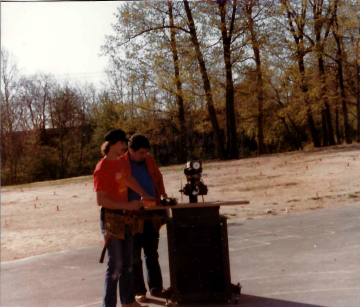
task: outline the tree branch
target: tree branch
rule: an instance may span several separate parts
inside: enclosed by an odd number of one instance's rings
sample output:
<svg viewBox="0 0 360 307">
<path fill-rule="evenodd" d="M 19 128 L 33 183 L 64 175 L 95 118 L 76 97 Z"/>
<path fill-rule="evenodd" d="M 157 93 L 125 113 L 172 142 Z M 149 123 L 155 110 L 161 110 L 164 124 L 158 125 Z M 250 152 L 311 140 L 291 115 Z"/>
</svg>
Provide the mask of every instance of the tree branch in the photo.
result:
<svg viewBox="0 0 360 307">
<path fill-rule="evenodd" d="M 170 29 L 172 28 L 180 30 L 185 32 L 189 34 L 190 34 L 190 31 L 187 30 L 182 27 L 166 25 L 163 25 L 163 26 L 151 28 L 146 29 L 138 33 L 133 35 L 126 39 L 128 40 L 124 42 L 118 45 L 118 46 L 122 46 L 126 44 L 133 39 L 144 34 L 149 32 L 154 31 L 165 29 Z"/>
</svg>

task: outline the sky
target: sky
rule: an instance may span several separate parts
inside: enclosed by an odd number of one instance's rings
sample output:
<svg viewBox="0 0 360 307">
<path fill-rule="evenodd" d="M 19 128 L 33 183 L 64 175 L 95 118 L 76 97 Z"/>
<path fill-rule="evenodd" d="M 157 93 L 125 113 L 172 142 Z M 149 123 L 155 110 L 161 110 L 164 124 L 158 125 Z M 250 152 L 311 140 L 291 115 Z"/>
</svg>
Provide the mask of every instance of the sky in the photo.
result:
<svg viewBox="0 0 360 307">
<path fill-rule="evenodd" d="M 1 2 L 1 48 L 5 47 L 8 51 L 14 55 L 23 75 L 31 75 L 40 72 L 53 75 L 60 80 L 68 78 L 71 82 L 76 81 L 81 83 L 90 82 L 94 83 L 97 87 L 101 87 L 101 81 L 106 81 L 104 70 L 109 59 L 104 56 L 100 57 L 100 47 L 105 41 L 105 35 L 114 34 L 111 25 L 117 21 L 114 15 L 122 1 L 102 1 L 84 2 Z"/>
</svg>

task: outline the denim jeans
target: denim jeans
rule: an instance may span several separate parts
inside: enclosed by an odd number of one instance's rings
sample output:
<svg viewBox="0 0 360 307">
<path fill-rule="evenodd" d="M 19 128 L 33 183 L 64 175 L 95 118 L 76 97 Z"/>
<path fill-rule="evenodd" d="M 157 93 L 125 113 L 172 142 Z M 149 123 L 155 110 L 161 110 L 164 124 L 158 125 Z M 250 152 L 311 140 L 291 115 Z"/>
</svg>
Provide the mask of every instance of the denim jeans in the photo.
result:
<svg viewBox="0 0 360 307">
<path fill-rule="evenodd" d="M 144 258 L 146 266 L 146 277 L 150 292 L 157 290 L 163 290 L 163 284 L 162 277 L 158 257 L 159 233 L 155 231 L 152 225 L 151 221 L 146 221 L 144 227 L 144 231 L 140 234 L 136 234 L 134 237 L 134 255 L 133 262 L 134 280 L 134 284 L 135 294 L 146 294 L 147 291 L 145 286 L 143 274 L 143 265 L 141 257 L 141 249 L 144 248 Z"/>
<path fill-rule="evenodd" d="M 115 307 L 117 303 L 117 288 L 119 283 L 120 300 L 121 304 L 130 304 L 135 301 L 135 297 L 133 279 L 133 239 L 129 227 L 126 226 L 125 236 L 124 240 L 114 239 L 110 238 L 107 249 L 108 255 L 108 266 L 105 275 L 103 294 L 103 302 L 102 307 Z M 101 220 L 101 229 L 103 229 L 103 223 Z"/>
</svg>

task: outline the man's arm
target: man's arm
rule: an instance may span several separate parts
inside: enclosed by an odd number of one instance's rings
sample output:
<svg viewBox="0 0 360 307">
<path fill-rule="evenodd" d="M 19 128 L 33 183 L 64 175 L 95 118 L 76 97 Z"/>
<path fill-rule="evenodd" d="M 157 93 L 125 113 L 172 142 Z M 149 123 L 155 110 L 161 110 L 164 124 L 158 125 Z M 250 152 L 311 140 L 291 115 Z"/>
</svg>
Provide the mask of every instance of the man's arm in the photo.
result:
<svg viewBox="0 0 360 307">
<path fill-rule="evenodd" d="M 157 176 L 159 179 L 159 184 L 160 192 L 159 190 L 160 195 L 165 196 L 163 197 L 167 197 L 167 195 L 165 189 L 163 178 L 163 177 L 159 169 L 156 164 L 155 169 L 156 167 Z"/>
<path fill-rule="evenodd" d="M 116 210 L 120 210 L 122 209 L 131 211 L 135 211 L 140 210 L 143 206 L 141 202 L 137 200 L 134 200 L 130 202 L 121 202 L 115 201 L 109 198 L 108 197 L 106 191 L 98 191 L 96 192 L 97 196 L 97 202 L 98 206 L 101 206 L 108 209 Z"/>
<path fill-rule="evenodd" d="M 154 200 L 156 199 L 146 193 L 142 188 L 141 186 L 134 177 L 130 176 L 126 179 L 126 182 L 127 186 L 137 193 L 137 194 L 141 195 L 143 201 L 144 200 Z"/>
</svg>

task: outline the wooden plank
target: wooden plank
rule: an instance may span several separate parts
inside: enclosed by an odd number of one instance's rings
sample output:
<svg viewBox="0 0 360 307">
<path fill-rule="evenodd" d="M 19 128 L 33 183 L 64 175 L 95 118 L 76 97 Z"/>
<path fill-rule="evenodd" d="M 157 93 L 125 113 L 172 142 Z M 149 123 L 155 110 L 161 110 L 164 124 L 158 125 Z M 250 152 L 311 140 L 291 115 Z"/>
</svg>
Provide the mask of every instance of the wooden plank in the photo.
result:
<svg viewBox="0 0 360 307">
<path fill-rule="evenodd" d="M 146 207 L 145 210 L 149 211 L 154 210 L 175 209 L 191 208 L 210 207 L 226 206 L 233 205 L 245 205 L 249 204 L 249 201 L 243 200 L 241 201 L 222 201 L 208 202 L 188 203 L 180 203 L 174 206 L 158 206 Z"/>
</svg>

